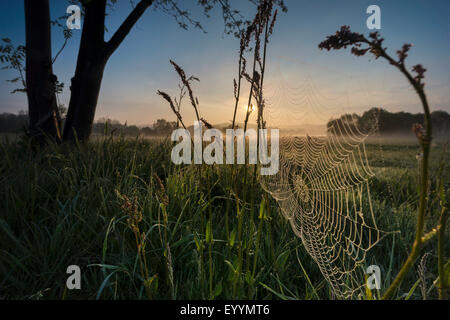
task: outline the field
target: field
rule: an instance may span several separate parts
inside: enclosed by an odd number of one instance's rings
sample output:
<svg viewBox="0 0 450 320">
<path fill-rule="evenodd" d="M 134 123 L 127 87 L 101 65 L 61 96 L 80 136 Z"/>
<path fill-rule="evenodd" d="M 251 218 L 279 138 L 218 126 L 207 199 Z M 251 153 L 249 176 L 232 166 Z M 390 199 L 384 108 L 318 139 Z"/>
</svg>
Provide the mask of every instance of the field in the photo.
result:
<svg viewBox="0 0 450 320">
<path fill-rule="evenodd" d="M 97 139 L 86 145 L 49 146 L 45 150 L 33 151 L 26 139 L 5 139 L 1 142 L 0 183 L 0 299 L 331 299 L 335 298 L 322 274 L 280 213 L 275 201 L 265 194 L 248 169 L 249 179 L 245 182 L 238 178 L 233 186 L 233 166 L 174 166 L 170 159 L 171 142 L 139 139 Z M 388 141 L 367 144 L 369 160 L 377 175 L 370 181 L 373 205 L 379 228 L 391 232 L 370 253 L 368 264 L 378 264 L 382 269 L 380 294 L 387 288 L 410 251 L 414 236 L 418 199 L 418 146 L 414 141 Z M 432 240 L 423 250 L 423 254 L 396 294 L 399 299 L 429 299 L 438 297 L 433 281 L 437 278 L 436 256 L 436 241 Z M 437 143 L 432 147 L 428 219 L 427 231 L 434 227 L 440 208 L 436 190 L 436 181 L 443 178 L 448 190 L 450 151 L 444 152 L 443 143 Z M 82 273 L 82 290 L 66 290 L 66 268 L 71 265 L 80 265 Z M 244 177 L 244 167 L 238 165 L 236 177 Z M 370 299 L 363 291 L 356 299 Z"/>
</svg>

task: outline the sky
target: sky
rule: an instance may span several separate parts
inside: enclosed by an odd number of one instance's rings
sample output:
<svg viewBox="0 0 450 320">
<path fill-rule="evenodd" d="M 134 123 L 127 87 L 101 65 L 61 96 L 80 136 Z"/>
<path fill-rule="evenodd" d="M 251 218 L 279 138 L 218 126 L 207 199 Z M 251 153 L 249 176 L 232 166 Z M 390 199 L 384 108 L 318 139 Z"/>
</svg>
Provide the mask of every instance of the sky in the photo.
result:
<svg viewBox="0 0 450 320">
<path fill-rule="evenodd" d="M 426 69 L 426 89 L 432 110 L 450 111 L 450 18 L 450 1 L 446 0 L 338 0 L 285 0 L 289 12 L 280 14 L 268 48 L 265 94 L 267 105 L 267 121 L 270 126 L 285 126 L 318 125 L 344 113 L 361 113 L 373 107 L 381 107 L 393 112 L 404 111 L 416 113 L 421 111 L 420 101 L 403 76 L 383 59 L 375 60 L 371 56 L 355 57 L 347 50 L 327 52 L 318 50 L 318 44 L 343 25 L 349 25 L 353 31 L 368 34 L 366 8 L 376 3 L 381 9 L 381 34 L 392 56 L 405 42 L 414 44 L 406 64 L 410 67 L 421 62 Z M 197 76 L 201 82 L 194 84 L 194 91 L 200 102 L 200 114 L 212 124 L 231 122 L 234 107 L 233 80 L 237 75 L 239 40 L 225 33 L 220 10 L 213 10 L 210 18 L 205 18 L 195 0 L 180 1 L 180 6 L 189 10 L 202 24 L 207 33 L 191 27 L 187 30 L 180 29 L 174 19 L 163 12 L 151 8 L 144 15 L 107 64 L 95 118 L 108 118 L 141 126 L 150 125 L 159 118 L 175 120 L 167 104 L 155 93 L 160 89 L 176 97 L 179 80 L 168 60 L 173 60 L 183 67 L 187 74 Z M 23 0 L 1 0 L 0 5 L 0 38 L 11 38 L 16 46 L 25 43 Z M 54 65 L 54 72 L 66 87 L 60 99 L 67 107 L 70 97 L 70 80 L 74 73 L 81 31 L 74 30 L 74 35 Z M 5 81 L 16 76 L 12 70 L 0 70 L 0 112 L 16 113 L 27 108 L 26 96 L 22 93 L 10 94 L 16 86 Z M 132 9 L 130 0 L 119 0 L 107 17 L 107 41 Z M 52 19 L 63 16 L 68 5 L 66 0 L 50 0 Z M 255 7 L 243 0 L 230 0 L 249 19 L 254 15 Z M 52 30 L 53 54 L 57 53 L 63 42 L 62 31 L 56 28 Z M 181 109 L 185 122 L 192 123 L 196 114 L 186 100 Z M 238 121 L 242 122 L 245 116 L 247 98 L 243 98 L 238 113 Z"/>
</svg>

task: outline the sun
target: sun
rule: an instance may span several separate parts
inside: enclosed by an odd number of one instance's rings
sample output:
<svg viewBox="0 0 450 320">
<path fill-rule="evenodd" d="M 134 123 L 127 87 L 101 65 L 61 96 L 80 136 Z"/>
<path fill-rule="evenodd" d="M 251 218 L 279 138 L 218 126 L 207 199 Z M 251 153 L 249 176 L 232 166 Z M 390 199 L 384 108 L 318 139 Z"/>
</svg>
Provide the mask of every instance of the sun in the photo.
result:
<svg viewBox="0 0 450 320">
<path fill-rule="evenodd" d="M 244 105 L 243 108 L 250 113 L 254 112 L 256 109 L 256 108 L 252 103 L 250 106 Z"/>
</svg>

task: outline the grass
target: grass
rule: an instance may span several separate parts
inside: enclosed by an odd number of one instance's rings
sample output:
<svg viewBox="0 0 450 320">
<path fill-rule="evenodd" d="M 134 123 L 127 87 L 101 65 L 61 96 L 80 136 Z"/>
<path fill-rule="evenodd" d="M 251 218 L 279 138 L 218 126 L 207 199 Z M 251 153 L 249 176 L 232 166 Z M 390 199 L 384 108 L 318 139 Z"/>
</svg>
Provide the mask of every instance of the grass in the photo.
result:
<svg viewBox="0 0 450 320">
<path fill-rule="evenodd" d="M 0 162 L 0 299 L 333 299 L 328 285 L 316 266 L 279 212 L 275 201 L 266 195 L 257 183 L 253 185 L 252 170 L 247 170 L 249 177 L 247 187 L 237 178 L 235 188 L 230 188 L 233 184 L 232 166 L 174 166 L 170 159 L 171 142 L 139 139 L 97 139 L 85 145 L 65 146 L 52 145 L 41 151 L 33 151 L 25 139 L 5 140 L 0 144 L 3 156 Z M 369 143 L 367 150 L 376 175 L 371 182 L 373 206 L 379 228 L 388 231 L 400 231 L 387 236 L 373 251 L 366 263 L 379 265 L 382 270 L 382 290 L 386 288 L 395 276 L 409 252 L 414 238 L 418 201 L 417 179 L 418 167 L 416 157 L 419 147 L 413 144 L 396 144 L 391 141 L 381 145 Z M 409 272 L 396 298 L 421 299 L 424 286 L 429 299 L 437 297 L 437 290 L 432 284 L 437 277 L 436 241 L 431 241 L 423 252 L 430 252 L 423 272 Z M 435 191 L 436 175 L 442 154 L 442 144 L 438 143 L 431 149 L 431 181 L 428 216 L 432 227 L 440 210 Z M 66 291 L 67 267 L 71 265 L 80 265 L 82 272 L 82 290 Z M 238 166 L 236 177 L 244 177 L 244 166 Z M 443 176 L 448 191 L 449 173 L 447 169 Z M 450 157 L 447 151 L 443 162 L 448 166 Z"/>
</svg>

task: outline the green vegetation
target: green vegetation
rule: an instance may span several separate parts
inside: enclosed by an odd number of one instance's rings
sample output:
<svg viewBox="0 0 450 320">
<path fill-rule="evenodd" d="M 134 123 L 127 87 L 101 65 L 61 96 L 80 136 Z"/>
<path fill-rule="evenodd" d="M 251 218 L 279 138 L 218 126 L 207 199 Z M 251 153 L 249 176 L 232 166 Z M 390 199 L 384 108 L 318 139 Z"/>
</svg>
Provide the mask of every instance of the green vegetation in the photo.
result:
<svg viewBox="0 0 450 320">
<path fill-rule="evenodd" d="M 245 188 L 241 179 L 232 189 L 233 166 L 174 166 L 170 160 L 171 142 L 103 138 L 84 145 L 50 145 L 41 151 L 33 151 L 27 139 L 1 142 L 2 156 L 0 166 L 0 299 L 272 299 L 329 299 L 333 297 L 325 279 L 279 212 L 275 201 L 266 195 L 252 177 L 253 169 L 247 170 L 249 177 Z M 371 194 L 379 228 L 386 231 L 399 231 L 388 235 L 371 251 L 366 264 L 378 264 L 382 271 L 382 290 L 373 294 L 376 298 L 384 292 L 400 269 L 414 241 L 418 202 L 418 144 L 389 142 L 381 145 L 372 142 L 367 145 L 368 155 L 377 175 L 371 180 Z M 408 273 L 396 296 L 403 299 L 437 298 L 438 292 L 433 282 L 437 277 L 437 240 L 428 242 L 422 253 L 430 253 L 415 265 L 415 270 Z M 431 151 L 430 184 L 427 231 L 435 225 L 441 210 L 437 189 L 439 181 L 443 181 L 448 198 L 450 152 L 443 153 L 443 144 L 434 144 Z M 82 269 L 82 290 L 66 291 L 65 286 L 68 265 L 79 265 Z M 238 167 L 236 177 L 244 177 L 244 166 Z M 362 292 L 361 298 L 370 298 Z M 239 219 L 243 223 L 239 231 Z"/>
</svg>

